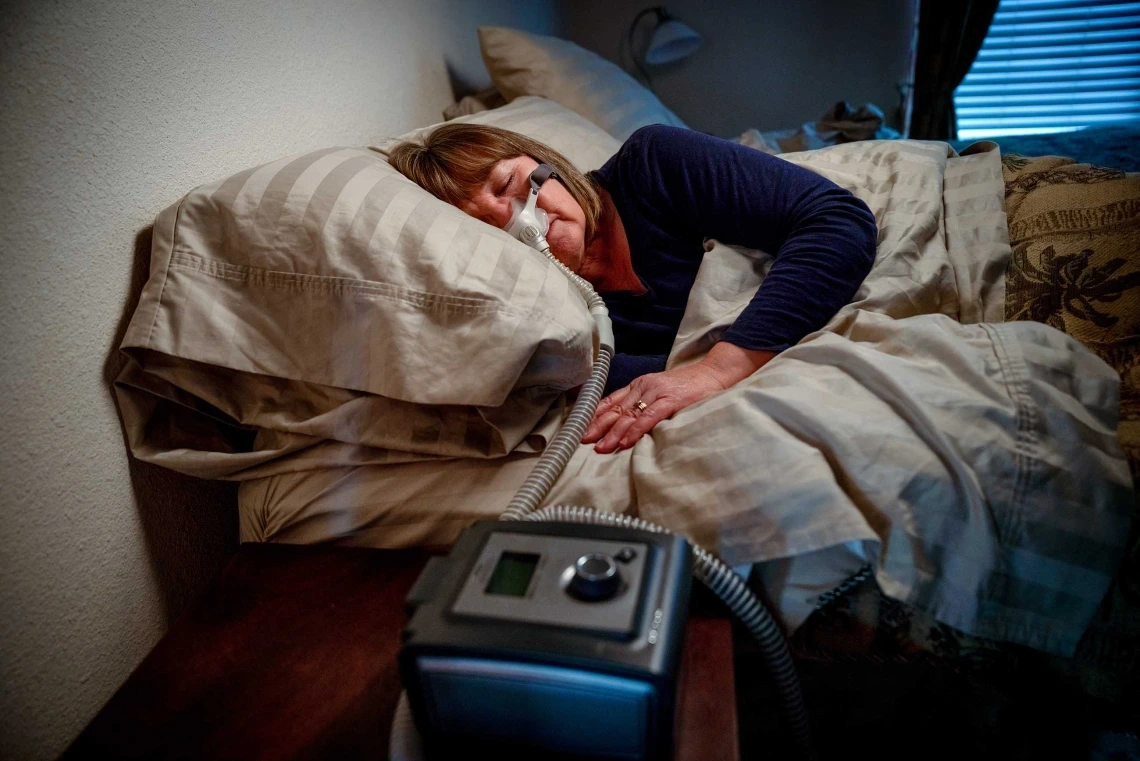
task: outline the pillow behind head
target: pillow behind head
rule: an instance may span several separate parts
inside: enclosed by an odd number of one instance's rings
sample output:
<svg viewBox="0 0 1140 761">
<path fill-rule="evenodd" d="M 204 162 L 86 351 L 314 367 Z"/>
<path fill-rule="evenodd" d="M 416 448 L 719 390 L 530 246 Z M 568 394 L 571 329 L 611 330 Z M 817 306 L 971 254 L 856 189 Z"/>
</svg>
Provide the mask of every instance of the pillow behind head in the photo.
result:
<svg viewBox="0 0 1140 761">
<path fill-rule="evenodd" d="M 558 151 L 580 170 L 586 172 L 599 168 L 618 151 L 621 143 L 581 116 L 546 98 L 525 96 L 516 99 L 506 106 L 455 118 L 447 123 L 462 123 L 483 124 L 509 130 L 523 134 Z M 420 139 L 440 125 L 431 125 L 378 143 L 372 148 L 386 155 L 391 148 L 403 141 Z"/>
<path fill-rule="evenodd" d="M 252 168 L 195 189 L 160 215 L 154 228 L 150 276 L 121 347 L 133 361 L 119 394 L 148 394 L 147 400 L 122 404 L 131 443 L 139 457 L 159 462 L 159 454 L 195 447 L 177 438 L 188 427 L 183 416 L 173 425 L 153 420 L 155 397 L 247 431 L 275 432 L 428 455 L 492 457 L 508 453 L 531 430 L 561 391 L 583 382 L 592 363 L 594 325 L 577 290 L 544 255 L 430 195 L 391 168 L 377 150 L 330 148 Z M 618 148 L 612 137 L 550 101 L 529 99 L 471 119 L 522 132 L 563 152 L 584 171 L 598 167 Z M 234 475 L 217 458 L 245 452 L 210 452 L 208 475 Z M 207 474 L 188 464 L 184 472 Z M 163 431 L 161 441 L 144 437 Z"/>
<path fill-rule="evenodd" d="M 552 100 L 586 118 L 623 142 L 638 128 L 652 124 L 664 124 L 685 128 L 684 122 L 661 103 L 656 96 L 613 63 L 571 42 L 553 37 L 537 35 L 502 27 L 482 26 L 478 31 L 483 59 L 494 84 L 508 101 L 524 95 L 536 95 Z"/>
</svg>

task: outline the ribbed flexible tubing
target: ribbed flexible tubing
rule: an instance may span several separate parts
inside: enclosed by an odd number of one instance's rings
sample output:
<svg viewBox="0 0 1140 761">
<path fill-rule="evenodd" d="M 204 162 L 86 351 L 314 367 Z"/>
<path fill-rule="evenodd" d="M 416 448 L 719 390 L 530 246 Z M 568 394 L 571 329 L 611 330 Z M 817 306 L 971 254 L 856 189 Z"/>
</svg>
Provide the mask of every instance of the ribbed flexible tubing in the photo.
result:
<svg viewBox="0 0 1140 761">
<path fill-rule="evenodd" d="M 499 520 L 522 520 L 607 525 L 668 534 L 670 530 L 640 518 L 578 506 L 555 505 L 537 509 L 577 449 L 601 399 L 613 354 L 613 347 L 602 344 L 588 380 L 582 388 L 567 420 L 546 449 Z M 722 600 L 754 638 L 777 689 L 784 719 L 792 734 L 802 759 L 814 759 L 814 751 L 805 703 L 790 652 L 777 625 L 762 603 L 738 574 L 705 549 L 691 542 L 694 558 L 694 575 Z M 401 697 L 393 727 L 393 758 L 418 759 L 422 750 L 417 744 L 396 746 L 396 736 L 413 735 L 405 692 Z M 579 290 L 592 313 L 606 313 L 604 302 L 588 282 L 568 269 L 552 255 L 547 245 L 540 245 L 539 249 L 555 263 Z"/>
<path fill-rule="evenodd" d="M 706 585 L 738 618 L 757 642 L 766 665 L 777 687 L 784 719 L 792 733 L 803 759 L 815 758 L 806 706 L 793 662 L 785 641 L 775 621 L 741 576 L 704 548 L 690 542 L 694 557 L 694 576 Z M 552 505 L 526 516 L 527 521 L 537 521 L 605 525 L 666 534 L 672 533 L 666 528 L 637 517 L 570 505 Z"/>
<path fill-rule="evenodd" d="M 583 387 L 567 421 L 546 450 L 500 519 L 584 523 L 625 527 L 661 533 L 672 533 L 667 529 L 639 518 L 578 506 L 556 505 L 537 509 L 575 452 L 601 398 L 612 357 L 612 348 L 602 345 L 589 379 Z M 802 757 L 806 759 L 815 758 L 804 698 L 791 656 L 780 630 L 771 615 L 741 577 L 707 550 L 692 543 L 694 555 L 694 575 L 726 604 L 753 636 L 778 690 L 782 712 Z M 540 245 L 540 250 L 563 271 L 580 292 L 592 312 L 596 307 L 605 312 L 604 302 L 589 283 L 567 268 L 552 255 L 548 245 Z"/>
<path fill-rule="evenodd" d="M 577 449 L 602 397 L 613 353 L 613 347 L 603 343 L 599 348 L 590 376 L 581 389 L 568 418 L 541 456 L 501 516 L 499 520 L 520 520 L 537 509 Z M 591 312 L 597 311 L 608 316 L 604 302 L 589 282 L 579 276 L 554 257 L 544 237 L 536 241 L 539 251 L 556 265 L 578 290 Z"/>
<path fill-rule="evenodd" d="M 589 378 L 583 386 L 568 418 L 541 456 L 501 516 L 499 520 L 521 520 L 537 509 L 578 448 L 602 396 L 608 375 L 613 350 L 602 345 Z"/>
<path fill-rule="evenodd" d="M 571 282 L 578 290 L 591 312 L 598 308 L 606 309 L 604 301 L 589 282 L 571 270 L 554 256 L 547 241 L 543 237 L 540 241 L 536 241 L 539 251 L 545 255 Z"/>
</svg>

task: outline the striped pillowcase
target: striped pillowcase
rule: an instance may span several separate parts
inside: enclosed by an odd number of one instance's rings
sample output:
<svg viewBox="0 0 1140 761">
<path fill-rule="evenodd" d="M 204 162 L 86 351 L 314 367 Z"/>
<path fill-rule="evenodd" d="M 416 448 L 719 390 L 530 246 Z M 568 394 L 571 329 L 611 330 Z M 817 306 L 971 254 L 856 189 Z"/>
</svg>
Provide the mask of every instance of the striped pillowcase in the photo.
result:
<svg viewBox="0 0 1140 761">
<path fill-rule="evenodd" d="M 245 427 L 432 455 L 488 457 L 506 455 L 535 426 L 560 391 L 581 383 L 588 375 L 593 353 L 593 324 L 579 294 L 546 258 L 508 235 L 435 198 L 390 168 L 379 151 L 360 148 L 328 148 L 252 168 L 195 189 L 157 217 L 153 235 L 151 273 L 121 347 L 135 362 L 130 389 L 144 389 L 216 417 L 218 411 Z M 584 170 L 595 168 L 617 148 L 611 137 L 551 102 L 532 99 L 481 119 L 529 134 L 576 158 Z M 147 405 L 126 405 L 146 416 Z"/>
<path fill-rule="evenodd" d="M 638 128 L 652 124 L 663 124 L 685 128 L 685 123 L 671 111 L 651 92 L 613 63 L 568 41 L 548 36 L 535 35 L 508 28 L 485 26 L 478 30 L 483 59 L 494 85 L 508 101 L 527 95 L 539 96 L 552 100 L 586 118 L 623 142 Z"/>
</svg>

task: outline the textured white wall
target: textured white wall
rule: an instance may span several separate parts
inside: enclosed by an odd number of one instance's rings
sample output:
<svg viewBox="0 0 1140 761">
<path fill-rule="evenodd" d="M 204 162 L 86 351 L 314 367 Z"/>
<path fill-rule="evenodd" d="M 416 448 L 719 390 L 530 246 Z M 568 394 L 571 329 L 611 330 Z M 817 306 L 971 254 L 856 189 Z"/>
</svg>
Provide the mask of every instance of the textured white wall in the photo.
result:
<svg viewBox="0 0 1140 761">
<path fill-rule="evenodd" d="M 479 23 L 510 25 L 542 33 L 556 32 L 554 3 L 528 0 L 183 0 L 67 2 L 4 2 L 0 49 L 0 226 L 2 327 L 0 477 L 0 757 L 52 758 L 68 744 L 159 638 L 173 616 L 215 575 L 237 543 L 234 490 L 129 462 L 107 379 L 118 366 L 113 352 L 141 280 L 154 215 L 193 187 L 253 164 L 328 145 L 360 145 L 438 120 L 456 81 L 472 87 L 487 85 L 474 31 Z"/>
<path fill-rule="evenodd" d="M 669 0 L 667 9 L 704 36 L 702 47 L 687 59 L 650 70 L 660 99 L 693 128 L 730 138 L 753 126 L 763 130 L 790 127 L 818 118 L 833 104 L 846 98 L 857 106 L 872 101 L 892 120 L 898 100 L 895 83 L 906 79 L 914 0 Z M 638 10 L 654 4 L 640 0 L 563 0 L 566 38 L 617 62 L 619 45 Z M 651 24 L 646 18 L 641 29 L 646 32 Z"/>
</svg>

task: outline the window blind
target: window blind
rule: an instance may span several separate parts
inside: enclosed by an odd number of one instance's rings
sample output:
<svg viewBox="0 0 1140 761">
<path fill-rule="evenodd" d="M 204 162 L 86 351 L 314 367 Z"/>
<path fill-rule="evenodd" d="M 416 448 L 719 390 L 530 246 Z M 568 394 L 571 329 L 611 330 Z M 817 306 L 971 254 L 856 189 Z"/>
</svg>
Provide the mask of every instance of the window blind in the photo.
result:
<svg viewBox="0 0 1140 761">
<path fill-rule="evenodd" d="M 959 138 L 969 139 L 1018 134 L 1061 132 L 1140 119 L 1140 2 L 1051 0 L 1001 0 L 979 55 L 954 96 Z"/>
</svg>

